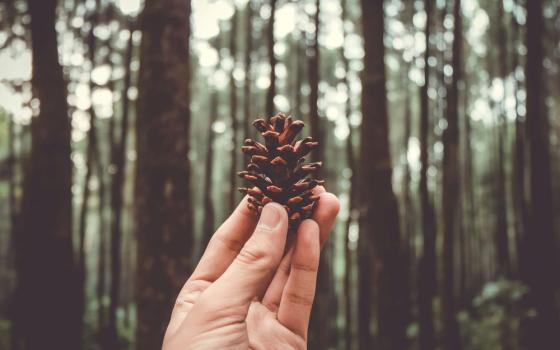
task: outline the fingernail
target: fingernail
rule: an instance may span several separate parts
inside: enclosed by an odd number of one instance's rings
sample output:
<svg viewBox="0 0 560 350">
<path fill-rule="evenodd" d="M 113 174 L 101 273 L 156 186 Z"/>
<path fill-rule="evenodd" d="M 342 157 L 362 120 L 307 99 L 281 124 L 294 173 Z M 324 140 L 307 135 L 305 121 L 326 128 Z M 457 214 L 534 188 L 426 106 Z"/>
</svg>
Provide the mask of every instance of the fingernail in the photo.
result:
<svg viewBox="0 0 560 350">
<path fill-rule="evenodd" d="M 280 220 L 281 215 L 280 210 L 284 209 L 278 205 L 274 203 L 269 204 L 265 205 L 261 213 L 260 219 L 258 225 L 261 228 L 267 230 L 273 230 L 278 224 Z"/>
</svg>

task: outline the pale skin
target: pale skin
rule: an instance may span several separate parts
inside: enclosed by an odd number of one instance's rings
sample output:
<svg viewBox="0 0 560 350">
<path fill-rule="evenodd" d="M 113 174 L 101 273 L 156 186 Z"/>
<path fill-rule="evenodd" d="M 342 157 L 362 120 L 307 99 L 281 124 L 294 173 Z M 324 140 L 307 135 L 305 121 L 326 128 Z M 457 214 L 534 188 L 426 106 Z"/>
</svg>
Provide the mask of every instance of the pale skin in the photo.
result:
<svg viewBox="0 0 560 350">
<path fill-rule="evenodd" d="M 277 203 L 266 204 L 259 218 L 250 212 L 245 198 L 230 217 L 221 225 L 212 237 L 198 265 L 179 293 L 163 342 L 163 350 L 220 349 L 266 350 L 283 349 L 307 349 L 308 326 L 314 295 L 321 248 L 328 238 L 339 209 L 338 199 L 320 187 L 314 191 L 321 196 L 312 218 L 302 222 L 294 235 L 288 235 L 288 219 L 284 208 Z"/>
</svg>

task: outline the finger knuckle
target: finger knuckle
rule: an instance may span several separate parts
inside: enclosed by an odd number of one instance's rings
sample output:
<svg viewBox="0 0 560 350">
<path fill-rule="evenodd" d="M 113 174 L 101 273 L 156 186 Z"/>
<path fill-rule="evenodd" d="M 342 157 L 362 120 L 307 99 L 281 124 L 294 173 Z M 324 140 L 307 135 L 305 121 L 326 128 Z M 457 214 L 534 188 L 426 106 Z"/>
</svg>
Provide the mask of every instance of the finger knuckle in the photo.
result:
<svg viewBox="0 0 560 350">
<path fill-rule="evenodd" d="M 313 295 L 300 292 L 287 292 L 285 296 L 286 300 L 290 303 L 298 305 L 307 306 L 311 306 L 313 303 Z"/>
<path fill-rule="evenodd" d="M 261 245 L 255 244 L 247 244 L 240 252 L 237 257 L 238 261 L 243 264 L 250 265 L 257 265 L 261 267 L 271 267 L 273 264 L 273 260 L 270 254 L 266 248 Z"/>
<path fill-rule="evenodd" d="M 298 271 L 314 273 L 318 271 L 319 263 L 314 261 L 310 263 L 301 264 L 303 263 L 297 263 L 295 261 L 292 265 L 292 269 Z"/>
</svg>

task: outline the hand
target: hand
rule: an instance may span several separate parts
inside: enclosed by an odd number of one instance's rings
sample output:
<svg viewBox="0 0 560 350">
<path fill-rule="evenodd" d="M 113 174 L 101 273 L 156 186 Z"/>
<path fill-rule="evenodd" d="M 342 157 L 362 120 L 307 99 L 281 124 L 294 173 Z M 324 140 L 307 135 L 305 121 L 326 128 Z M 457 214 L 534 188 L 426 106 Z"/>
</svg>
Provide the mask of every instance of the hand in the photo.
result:
<svg viewBox="0 0 560 350">
<path fill-rule="evenodd" d="M 309 318 L 314 297 L 320 249 L 328 237 L 339 208 L 338 198 L 318 187 L 320 198 L 312 220 L 308 219 L 301 223 L 295 236 L 287 238 L 288 220 L 284 208 L 276 203 L 270 203 L 264 207 L 259 220 L 246 208 L 246 197 L 231 215 L 213 235 L 197 267 L 180 292 L 167 329 L 163 345 L 163 350 L 208 349 L 306 349 Z"/>
</svg>

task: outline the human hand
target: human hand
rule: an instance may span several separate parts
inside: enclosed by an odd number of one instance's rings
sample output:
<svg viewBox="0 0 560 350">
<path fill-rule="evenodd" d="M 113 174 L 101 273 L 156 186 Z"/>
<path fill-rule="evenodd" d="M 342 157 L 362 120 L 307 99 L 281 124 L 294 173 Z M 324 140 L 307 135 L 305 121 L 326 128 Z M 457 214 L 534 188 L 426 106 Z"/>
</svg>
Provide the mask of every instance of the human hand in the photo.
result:
<svg viewBox="0 0 560 350">
<path fill-rule="evenodd" d="M 328 237 L 339 208 L 338 199 L 333 195 L 325 192 L 323 188 L 317 188 L 316 192 L 320 197 L 312 219 L 303 221 L 294 237 L 287 237 L 288 219 L 283 207 L 273 202 L 264 207 L 259 220 L 247 209 L 247 198 L 243 200 L 233 213 L 213 235 L 197 267 L 180 292 L 167 329 L 163 345 L 163 350 L 208 349 L 306 349 L 309 318 L 314 297 L 320 249 Z"/>
</svg>

